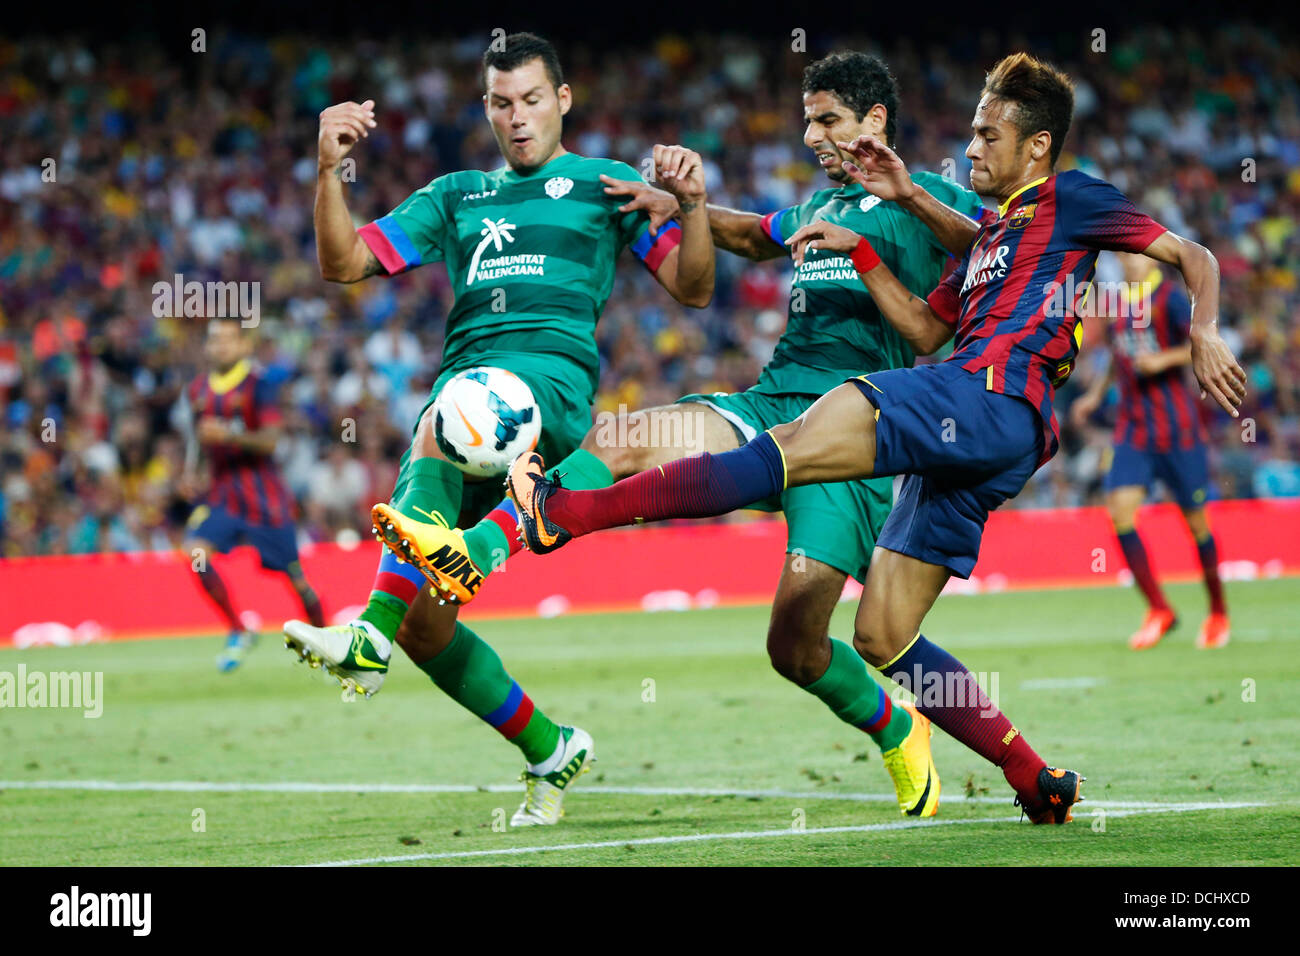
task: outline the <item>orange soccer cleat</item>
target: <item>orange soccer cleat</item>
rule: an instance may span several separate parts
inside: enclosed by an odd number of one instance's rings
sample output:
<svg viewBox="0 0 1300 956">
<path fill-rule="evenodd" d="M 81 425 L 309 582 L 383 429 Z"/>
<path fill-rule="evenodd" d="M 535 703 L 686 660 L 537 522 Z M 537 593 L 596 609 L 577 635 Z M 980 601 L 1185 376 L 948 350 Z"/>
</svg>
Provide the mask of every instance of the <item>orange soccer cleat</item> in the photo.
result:
<svg viewBox="0 0 1300 956">
<path fill-rule="evenodd" d="M 1141 626 L 1129 639 L 1129 646 L 1135 650 L 1143 650 L 1154 646 L 1171 630 L 1178 624 L 1177 617 L 1171 608 L 1149 609 Z"/>
<path fill-rule="evenodd" d="M 1211 649 L 1224 647 L 1228 644 L 1230 637 L 1230 629 L 1229 620 L 1226 614 L 1216 612 L 1209 615 L 1203 623 L 1197 637 L 1196 646 L 1201 649 Z"/>
</svg>

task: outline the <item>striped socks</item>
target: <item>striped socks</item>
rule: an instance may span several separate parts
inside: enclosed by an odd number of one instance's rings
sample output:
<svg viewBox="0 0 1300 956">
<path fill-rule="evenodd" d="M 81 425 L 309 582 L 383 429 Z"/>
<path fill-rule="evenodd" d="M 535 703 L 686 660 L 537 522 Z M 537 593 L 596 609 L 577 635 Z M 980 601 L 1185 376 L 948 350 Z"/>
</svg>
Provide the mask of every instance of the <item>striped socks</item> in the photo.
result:
<svg viewBox="0 0 1300 956">
<path fill-rule="evenodd" d="M 906 709 L 894 706 L 885 688 L 871 677 L 863 660 L 849 644 L 831 638 L 831 659 L 826 671 L 819 679 L 802 688 L 824 702 L 837 717 L 868 734 L 883 752 L 898 746 L 912 730 L 912 718 Z"/>
<path fill-rule="evenodd" d="M 513 503 L 507 497 L 474 526 L 464 531 L 464 539 L 471 559 L 477 568 L 486 576 L 523 548 L 518 538 L 518 515 Z M 587 490 L 605 488 L 613 484 L 614 478 L 606 464 L 590 452 L 579 448 L 547 471 L 548 476 L 562 475 L 563 485 L 568 490 Z"/>
<path fill-rule="evenodd" d="M 448 527 L 454 526 L 459 511 L 463 487 L 462 473 L 448 462 L 440 459 L 422 458 L 412 461 L 404 458 L 392 501 L 393 507 L 401 513 L 422 521 L 434 520 Z M 389 550 L 381 546 L 382 554 L 367 605 L 358 618 L 370 623 L 390 640 L 395 639 L 399 627 L 425 580 L 422 574 L 412 566 L 399 562 Z"/>
<path fill-rule="evenodd" d="M 680 459 L 624 479 L 607 488 L 585 492 L 556 491 L 547 501 L 548 517 L 575 537 L 607 528 L 671 518 L 707 517 L 725 514 L 783 491 L 785 484 L 785 467 L 780 449 L 768 433 L 761 434 L 740 448 L 716 455 L 708 453 Z"/>
<path fill-rule="evenodd" d="M 457 622 L 453 639 L 443 651 L 418 666 L 450 697 L 490 725 L 521 750 L 528 764 L 540 764 L 553 756 L 560 736 L 559 727 L 540 711 L 507 672 L 495 651 L 464 624 Z"/>
<path fill-rule="evenodd" d="M 917 709 L 948 734 L 1001 768 L 1008 782 L 1022 798 L 1034 804 L 1039 801 L 1037 778 L 1045 763 L 1028 744 L 1007 718 L 987 697 L 972 674 L 952 655 L 919 634 L 896 659 L 881 668 L 882 672 L 915 694 Z"/>
<path fill-rule="evenodd" d="M 1207 591 L 1209 596 L 1211 613 L 1226 614 L 1226 606 L 1223 592 L 1223 588 L 1218 569 L 1218 558 L 1216 540 L 1212 534 L 1207 534 L 1205 538 L 1197 542 L 1197 550 Z"/>
<path fill-rule="evenodd" d="M 1138 586 L 1152 609 L 1161 610 L 1169 607 L 1151 566 L 1142 539 L 1134 527 L 1117 535 L 1126 561 Z"/>
</svg>

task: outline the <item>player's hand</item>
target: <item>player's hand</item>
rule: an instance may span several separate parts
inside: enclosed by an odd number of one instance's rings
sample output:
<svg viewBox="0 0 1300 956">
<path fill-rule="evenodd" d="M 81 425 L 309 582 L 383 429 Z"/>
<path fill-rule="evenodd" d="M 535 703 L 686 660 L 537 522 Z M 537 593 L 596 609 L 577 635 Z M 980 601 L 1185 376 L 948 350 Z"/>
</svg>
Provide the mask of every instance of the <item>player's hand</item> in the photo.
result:
<svg viewBox="0 0 1300 956">
<path fill-rule="evenodd" d="M 1215 326 L 1193 326 L 1190 337 L 1193 370 L 1201 389 L 1201 399 L 1209 396 L 1234 417 L 1238 417 L 1237 407 L 1243 402 L 1246 394 L 1246 374 Z"/>
<path fill-rule="evenodd" d="M 902 201 L 910 198 L 917 188 L 911 179 L 904 163 L 883 141 L 868 135 L 861 135 L 851 142 L 837 142 L 837 146 L 853 159 L 844 161 L 843 168 L 850 177 L 882 200 Z"/>
<path fill-rule="evenodd" d="M 656 232 L 666 223 L 677 215 L 679 210 L 678 200 L 671 194 L 644 182 L 621 180 L 601 173 L 599 179 L 605 184 L 604 193 L 613 196 L 632 196 L 631 200 L 618 208 L 620 212 L 646 211 L 649 215 L 651 231 Z"/>
<path fill-rule="evenodd" d="M 1150 376 L 1163 371 L 1166 366 L 1159 352 L 1143 352 L 1134 357 L 1134 370 L 1141 376 Z"/>
<path fill-rule="evenodd" d="M 222 444 L 228 441 L 230 434 L 228 427 L 218 418 L 207 416 L 199 421 L 197 427 L 197 438 L 202 445 L 215 445 Z"/>
<path fill-rule="evenodd" d="M 196 475 L 190 471 L 186 471 L 181 474 L 176 483 L 176 492 L 182 499 L 192 499 L 198 496 L 200 489 L 200 484 Z"/>
<path fill-rule="evenodd" d="M 318 137 L 318 168 L 332 170 L 338 167 L 342 160 L 360 139 L 368 137 L 369 131 L 377 126 L 374 116 L 374 100 L 368 100 L 360 104 L 350 101 L 328 107 L 319 114 L 320 123 Z"/>
<path fill-rule="evenodd" d="M 1096 410 L 1100 403 L 1100 398 L 1089 395 L 1083 395 L 1074 401 L 1070 407 L 1069 416 L 1072 426 L 1077 429 L 1082 429 L 1086 425 L 1089 418 Z"/>
<path fill-rule="evenodd" d="M 800 228 L 785 242 L 791 249 L 796 268 L 801 265 L 807 253 L 818 249 L 848 255 L 852 253 L 861 239 L 860 235 L 846 228 L 826 222 L 817 221 Z"/>
<path fill-rule="evenodd" d="M 705 199 L 706 193 L 702 159 L 697 152 L 678 145 L 668 146 L 657 144 L 653 147 L 653 157 L 657 185 L 671 193 L 681 205 L 693 208 Z"/>
</svg>

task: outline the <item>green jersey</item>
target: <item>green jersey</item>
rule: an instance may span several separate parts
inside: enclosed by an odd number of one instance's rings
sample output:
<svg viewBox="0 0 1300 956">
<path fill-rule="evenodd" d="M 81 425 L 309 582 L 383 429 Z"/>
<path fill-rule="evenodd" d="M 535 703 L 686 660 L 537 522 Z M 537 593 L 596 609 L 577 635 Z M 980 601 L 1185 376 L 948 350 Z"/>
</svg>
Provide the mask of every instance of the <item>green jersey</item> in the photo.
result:
<svg viewBox="0 0 1300 956">
<path fill-rule="evenodd" d="M 390 276 L 433 261 L 446 261 L 454 292 L 454 304 L 447 318 L 442 367 L 473 361 L 473 356 L 487 350 L 553 354 L 575 361 L 588 373 L 593 394 L 598 381 L 599 359 L 593 331 L 614 283 L 616 257 L 626 244 L 654 272 L 680 239 L 680 226 L 671 222 L 652 234 L 645 212 L 621 213 L 617 210 L 627 199 L 604 194 L 600 173 L 624 180 L 643 179 L 625 163 L 564 153 L 528 174 L 522 174 L 507 166 L 491 172 L 463 171 L 442 176 L 412 194 L 389 214 L 358 231 Z"/>
<path fill-rule="evenodd" d="M 816 250 L 807 255 L 793 277 L 787 326 L 755 388 L 773 394 L 823 394 L 851 377 L 872 371 L 911 366 L 916 356 L 901 336 L 881 314 L 848 258 L 841 254 Z M 925 225 L 892 201 L 882 201 L 855 183 L 844 187 L 820 190 L 804 203 L 767 215 L 761 222 L 767 235 L 781 245 L 803 225 L 822 220 L 844 227 L 867 238 L 884 262 L 908 290 L 925 297 L 938 285 L 949 253 Z M 921 171 L 911 179 L 947 205 L 978 220 L 984 208 L 977 195 L 936 174 Z"/>
</svg>

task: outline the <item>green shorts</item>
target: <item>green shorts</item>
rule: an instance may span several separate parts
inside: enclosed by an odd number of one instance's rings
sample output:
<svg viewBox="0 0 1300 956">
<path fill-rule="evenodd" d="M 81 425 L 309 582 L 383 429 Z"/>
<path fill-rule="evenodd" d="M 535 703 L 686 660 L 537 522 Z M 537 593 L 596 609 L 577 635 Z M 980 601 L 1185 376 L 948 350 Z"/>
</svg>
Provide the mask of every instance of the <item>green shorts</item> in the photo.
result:
<svg viewBox="0 0 1300 956">
<path fill-rule="evenodd" d="M 531 389 L 541 412 L 542 428 L 537 449 L 548 464 L 557 463 L 577 449 L 592 424 L 592 405 L 594 398 L 588 372 L 562 356 L 510 351 L 484 351 L 476 353 L 471 361 L 463 361 L 441 369 L 421 413 L 420 419 L 448 380 L 465 369 L 480 366 L 500 367 L 518 375 Z M 502 476 L 478 481 L 465 480 L 458 527 L 470 527 L 484 516 L 503 499 L 505 494 Z M 404 469 L 408 456 L 404 455 L 401 463 Z M 418 426 L 418 418 L 413 427 L 413 435 Z"/>
<path fill-rule="evenodd" d="M 864 580 L 877 538 L 893 505 L 893 477 L 887 477 L 795 487 L 749 507 L 769 511 L 784 511 L 788 527 L 787 550 L 789 554 L 802 555 L 844 571 L 860 582 Z M 747 442 L 766 429 L 797 419 L 820 396 L 799 394 L 770 394 L 752 389 L 737 393 L 691 394 L 678 399 L 678 403 L 697 402 L 709 406 L 731 424 L 742 442 Z"/>
</svg>

